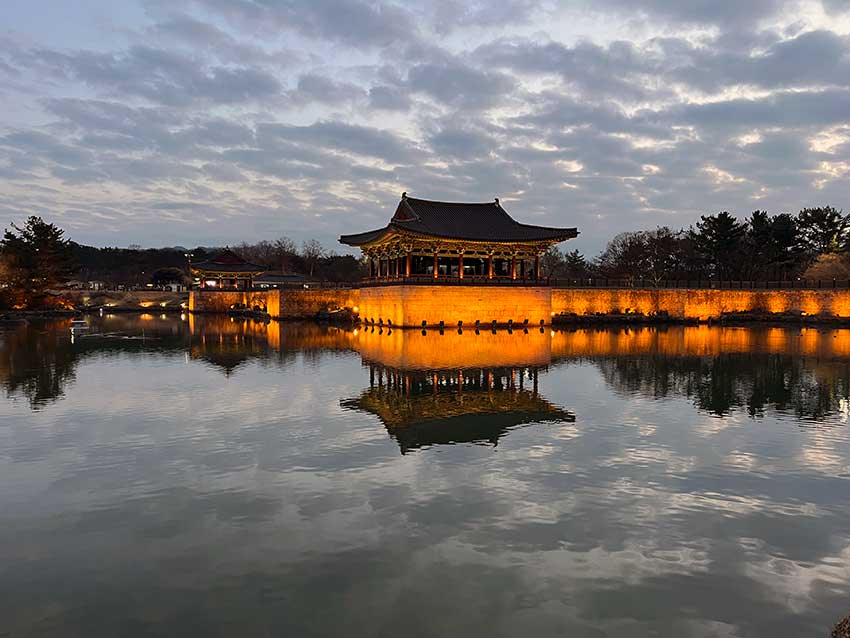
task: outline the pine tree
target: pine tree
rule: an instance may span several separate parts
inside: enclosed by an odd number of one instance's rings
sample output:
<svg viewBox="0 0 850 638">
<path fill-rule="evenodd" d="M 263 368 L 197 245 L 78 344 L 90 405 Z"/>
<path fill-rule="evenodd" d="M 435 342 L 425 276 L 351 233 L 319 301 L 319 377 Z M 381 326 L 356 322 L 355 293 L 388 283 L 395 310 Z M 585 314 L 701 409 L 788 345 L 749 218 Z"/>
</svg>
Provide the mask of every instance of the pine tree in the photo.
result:
<svg viewBox="0 0 850 638">
<path fill-rule="evenodd" d="M 30 216 L 22 227 L 12 224 L 11 228 L 5 230 L 3 238 L 0 242 L 0 253 L 6 268 L 7 285 L 15 297 L 15 305 L 27 307 L 37 307 L 43 302 L 46 292 L 51 288 L 67 280 L 75 270 L 70 241 L 64 238 L 64 231 L 53 224 L 46 223 L 40 217 Z"/>
</svg>

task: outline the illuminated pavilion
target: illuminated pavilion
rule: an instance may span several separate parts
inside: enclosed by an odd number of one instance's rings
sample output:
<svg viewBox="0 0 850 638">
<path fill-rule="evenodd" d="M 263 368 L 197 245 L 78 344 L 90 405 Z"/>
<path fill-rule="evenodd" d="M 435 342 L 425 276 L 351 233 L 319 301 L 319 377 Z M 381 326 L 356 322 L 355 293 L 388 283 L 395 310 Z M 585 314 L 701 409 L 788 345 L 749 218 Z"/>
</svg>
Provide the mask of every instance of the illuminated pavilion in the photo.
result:
<svg viewBox="0 0 850 638">
<path fill-rule="evenodd" d="M 263 266 L 249 262 L 228 248 L 209 260 L 189 264 L 193 276 L 199 279 L 201 289 L 227 290 L 236 291 L 248 291 L 252 290 L 254 279 L 265 272 L 267 268 Z"/>
<path fill-rule="evenodd" d="M 502 207 L 498 198 L 489 203 L 450 203 L 411 198 L 404 192 L 393 216 L 385 227 L 363 233 L 340 236 L 339 242 L 360 248 L 369 261 L 369 280 L 413 283 L 417 280 L 436 283 L 464 280 L 475 283 L 527 281 L 531 283 L 541 280 L 539 256 L 551 246 L 577 236 L 577 228 L 556 228 L 530 225 L 517 222 Z"/>
</svg>

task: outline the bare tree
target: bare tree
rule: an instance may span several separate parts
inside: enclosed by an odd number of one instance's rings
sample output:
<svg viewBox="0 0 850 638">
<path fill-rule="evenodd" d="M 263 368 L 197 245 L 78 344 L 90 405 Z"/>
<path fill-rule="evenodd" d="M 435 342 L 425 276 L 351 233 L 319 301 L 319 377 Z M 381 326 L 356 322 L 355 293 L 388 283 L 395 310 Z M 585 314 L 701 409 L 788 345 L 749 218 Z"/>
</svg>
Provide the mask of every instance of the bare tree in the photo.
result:
<svg viewBox="0 0 850 638">
<path fill-rule="evenodd" d="M 307 267 L 308 275 L 312 277 L 319 260 L 324 256 L 324 250 L 320 242 L 315 239 L 309 239 L 311 240 L 304 241 L 302 245 L 301 255 L 305 261 Z"/>
</svg>

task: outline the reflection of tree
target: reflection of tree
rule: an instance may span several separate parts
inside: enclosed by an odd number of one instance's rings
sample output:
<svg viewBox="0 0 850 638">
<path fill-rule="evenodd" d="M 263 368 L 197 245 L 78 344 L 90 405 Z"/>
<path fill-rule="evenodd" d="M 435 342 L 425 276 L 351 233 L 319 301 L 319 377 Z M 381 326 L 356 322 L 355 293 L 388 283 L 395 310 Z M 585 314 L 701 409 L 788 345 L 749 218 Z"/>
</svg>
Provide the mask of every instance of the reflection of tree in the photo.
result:
<svg viewBox="0 0 850 638">
<path fill-rule="evenodd" d="M 679 395 L 692 398 L 699 409 L 722 416 L 744 407 L 751 417 L 761 417 L 767 409 L 792 413 L 802 419 L 820 420 L 839 411 L 841 401 L 850 397 L 850 363 L 820 363 L 811 359 L 778 354 L 736 354 L 707 357 L 669 357 L 656 355 L 637 357 L 608 357 L 595 360 L 608 384 L 618 391 L 660 397 Z"/>
<path fill-rule="evenodd" d="M 72 348 L 68 334 L 68 321 L 47 324 L 39 330 L 26 325 L 16 326 L 0 333 L 0 380 L 6 388 L 8 396 L 21 395 L 26 397 L 34 410 L 39 409 L 63 395 L 65 386 L 74 380 L 77 355 Z"/>
<path fill-rule="evenodd" d="M 161 322 L 141 319 L 150 315 L 141 315 L 102 320 L 91 319 L 91 331 L 79 334 L 73 344 L 70 337 L 70 320 L 66 319 L 31 323 L 8 327 L 0 333 L 0 381 L 6 389 L 8 396 L 22 395 L 27 398 L 33 410 L 37 410 L 64 396 L 66 387 L 75 380 L 75 370 L 80 361 L 89 356 L 148 351 L 173 351 L 184 347 L 182 323 L 171 320 Z"/>
</svg>

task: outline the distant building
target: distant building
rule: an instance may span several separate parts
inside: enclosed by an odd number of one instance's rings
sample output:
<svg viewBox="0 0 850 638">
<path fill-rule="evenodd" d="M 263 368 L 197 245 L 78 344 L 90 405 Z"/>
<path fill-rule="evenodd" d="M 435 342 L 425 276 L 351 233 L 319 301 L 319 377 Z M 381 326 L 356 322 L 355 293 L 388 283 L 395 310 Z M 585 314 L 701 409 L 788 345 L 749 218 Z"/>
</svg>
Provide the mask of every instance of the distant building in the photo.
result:
<svg viewBox="0 0 850 638">
<path fill-rule="evenodd" d="M 198 279 L 200 289 L 223 290 L 252 290 L 254 279 L 263 274 L 267 269 L 263 266 L 251 263 L 241 257 L 230 249 L 226 249 L 213 258 L 205 261 L 190 264 L 190 269 L 193 276 Z"/>
<path fill-rule="evenodd" d="M 463 203 L 443 202 L 412 198 L 404 192 L 393 216 L 385 227 L 363 233 L 340 236 L 339 241 L 344 244 L 359 247 L 369 262 L 369 278 L 375 280 L 396 280 L 400 282 L 416 279 L 433 279 L 435 283 L 450 280 L 474 279 L 484 283 L 488 280 L 522 280 L 535 281 L 540 279 L 539 256 L 551 246 L 577 236 L 577 228 L 555 228 L 524 224 L 516 221 L 503 209 L 498 200 L 487 203 Z"/>
</svg>

